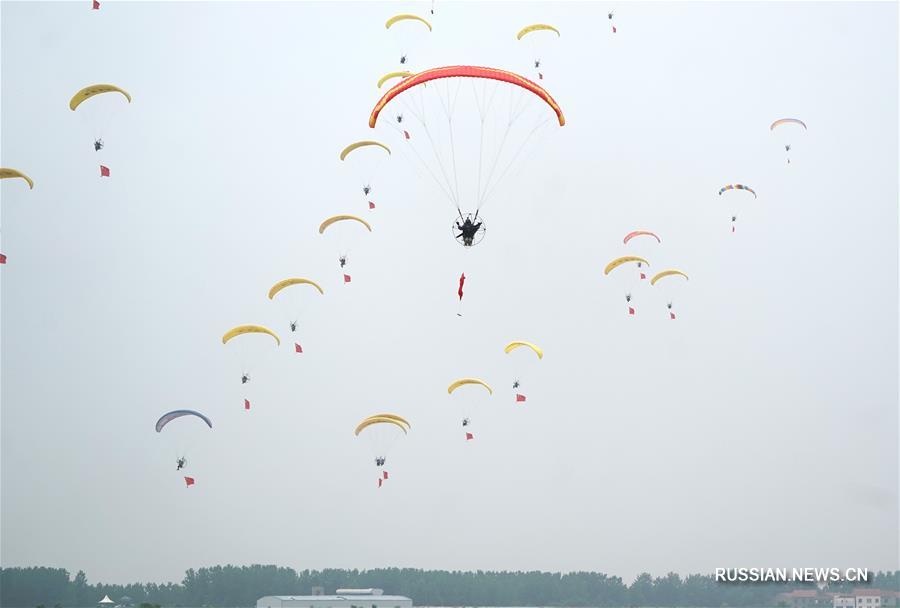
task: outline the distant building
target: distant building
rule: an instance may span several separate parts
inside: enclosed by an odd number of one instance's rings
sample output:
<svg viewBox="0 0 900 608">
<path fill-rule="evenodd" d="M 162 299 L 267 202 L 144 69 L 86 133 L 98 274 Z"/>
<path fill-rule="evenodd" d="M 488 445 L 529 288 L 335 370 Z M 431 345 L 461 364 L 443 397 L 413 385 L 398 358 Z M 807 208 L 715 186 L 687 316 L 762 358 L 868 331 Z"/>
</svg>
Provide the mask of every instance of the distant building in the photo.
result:
<svg viewBox="0 0 900 608">
<path fill-rule="evenodd" d="M 856 598 L 852 595 L 835 594 L 833 597 L 833 608 L 855 608 L 856 604 Z"/>
<path fill-rule="evenodd" d="M 402 596 L 384 595 L 382 589 L 338 589 L 334 595 L 279 595 L 265 596 L 257 600 L 256 608 L 412 608 L 413 604 L 410 598 Z"/>
<path fill-rule="evenodd" d="M 850 594 L 835 594 L 833 598 L 832 608 L 897 608 L 900 603 L 900 592 L 867 588 L 857 588 Z"/>
<path fill-rule="evenodd" d="M 882 608 L 882 596 L 886 593 L 879 589 L 863 588 L 854 589 L 853 594 L 856 600 L 856 608 Z"/>
</svg>

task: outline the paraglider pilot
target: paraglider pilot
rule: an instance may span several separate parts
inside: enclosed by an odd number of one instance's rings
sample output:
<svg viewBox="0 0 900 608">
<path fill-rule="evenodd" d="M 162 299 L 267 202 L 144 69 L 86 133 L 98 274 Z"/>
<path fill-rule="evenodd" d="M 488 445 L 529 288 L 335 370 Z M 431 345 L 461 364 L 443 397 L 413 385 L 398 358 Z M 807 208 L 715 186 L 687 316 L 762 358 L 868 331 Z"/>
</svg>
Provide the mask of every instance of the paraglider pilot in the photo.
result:
<svg viewBox="0 0 900 608">
<path fill-rule="evenodd" d="M 463 223 L 461 224 L 457 221 L 455 225 L 460 232 L 456 239 L 462 238 L 463 244 L 465 246 L 472 246 L 473 244 L 474 238 L 482 226 L 483 222 L 474 223 L 470 217 L 466 217 Z"/>
<path fill-rule="evenodd" d="M 181 457 L 177 459 L 177 470 L 181 470 L 185 465 L 186 463 L 186 459 L 185 457 Z"/>
<path fill-rule="evenodd" d="M 104 145 L 102 139 L 99 139 L 95 140 L 94 145 L 95 151 L 98 151 L 102 149 Z"/>
<path fill-rule="evenodd" d="M 249 374 L 245 373 L 244 373 L 241 378 L 242 384 L 246 384 L 250 379 L 250 378 Z"/>
</svg>

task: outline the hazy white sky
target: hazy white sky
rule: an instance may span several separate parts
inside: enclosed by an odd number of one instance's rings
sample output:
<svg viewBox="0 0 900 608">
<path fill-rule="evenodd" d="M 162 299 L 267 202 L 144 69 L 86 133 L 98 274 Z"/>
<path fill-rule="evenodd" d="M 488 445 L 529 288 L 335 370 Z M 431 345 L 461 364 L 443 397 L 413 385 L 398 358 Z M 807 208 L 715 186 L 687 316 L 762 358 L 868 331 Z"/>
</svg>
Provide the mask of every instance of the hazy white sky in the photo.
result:
<svg viewBox="0 0 900 608">
<path fill-rule="evenodd" d="M 37 182 L 33 192 L 12 180 L 3 181 L 2 363 L 2 564 L 84 568 L 92 581 L 179 580 L 186 568 L 221 563 L 272 563 L 299 568 L 404 566 L 473 569 L 601 570 L 630 579 L 641 571 L 708 572 L 718 566 L 822 566 L 894 568 L 898 562 L 898 3 L 437 3 L 433 32 L 417 67 L 471 63 L 525 71 L 529 62 L 514 34 L 531 21 L 551 22 L 562 31 L 545 83 L 567 115 L 565 128 L 550 127 L 522 168 L 484 212 L 491 231 L 477 248 L 466 252 L 448 236 L 452 210 L 398 153 L 379 168 L 376 211 L 364 210 L 357 181 L 336 155 L 350 141 L 374 136 L 366 124 L 380 74 L 397 68 L 398 47 L 382 24 L 394 12 L 428 13 L 431 3 L 104 2 L 99 12 L 85 2 L 2 2 L 2 165 L 24 169 Z M 636 227 L 656 230 L 663 244 L 645 250 L 654 270 L 675 266 L 691 275 L 677 297 L 678 320 L 667 319 L 664 296 L 643 285 L 634 291 L 638 315 L 625 315 L 621 280 L 601 273 L 608 260 L 628 252 L 621 238 Z M 119 83 L 135 97 L 104 133 L 111 178 L 100 179 L 90 134 L 66 105 L 75 90 L 95 82 Z M 238 323 L 264 323 L 280 332 L 285 343 L 253 375 L 254 409 L 243 411 L 237 367 L 219 337 Z M 370 453 L 351 431 L 361 418 L 386 409 L 408 417 L 413 430 L 390 454 L 391 481 L 377 490 Z M 327 292 L 302 319 L 303 356 L 294 354 L 283 317 L 265 294 L 272 283 L 292 274 L 318 279 Z M 341 212 L 365 214 L 375 228 L 352 252 L 353 284 L 342 286 L 334 247 L 315 230 L 323 218 Z M 498 390 L 478 414 L 478 438 L 466 444 L 445 386 L 464 374 L 483 377 Z M 532 339 L 547 351 L 544 360 L 527 368 L 528 403 L 513 404 L 508 339 Z M 803 118 L 810 130 L 795 143 L 790 167 L 767 125 L 783 115 Z M 214 430 L 188 424 L 157 435 L 152 426 L 161 412 L 182 407 L 201 409 L 213 419 Z M 753 185 L 760 198 L 739 204 L 738 232 L 730 234 L 731 206 L 716 191 L 734 182 Z M 173 461 L 186 448 L 197 486 L 186 489 Z M 456 317 L 456 280 L 467 272 L 465 317 Z M 374 135 L 400 147 L 394 132 L 378 129 Z"/>
</svg>

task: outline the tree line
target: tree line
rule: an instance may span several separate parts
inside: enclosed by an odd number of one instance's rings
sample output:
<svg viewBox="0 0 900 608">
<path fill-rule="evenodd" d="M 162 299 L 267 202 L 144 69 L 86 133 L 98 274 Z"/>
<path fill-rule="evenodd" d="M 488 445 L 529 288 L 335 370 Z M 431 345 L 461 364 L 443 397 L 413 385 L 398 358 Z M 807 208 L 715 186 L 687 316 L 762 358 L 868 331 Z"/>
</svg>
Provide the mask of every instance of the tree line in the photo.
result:
<svg viewBox="0 0 900 608">
<path fill-rule="evenodd" d="M 0 608 L 82 608 L 94 606 L 105 595 L 116 601 L 127 596 L 135 607 L 154 608 L 158 606 L 213 607 L 227 608 L 255 606 L 256 600 L 264 595 L 309 595 L 313 587 L 323 587 L 329 594 L 340 588 L 382 588 L 386 593 L 411 597 L 416 606 L 439 606 L 668 607 L 755 607 L 775 605 L 775 594 L 805 587 L 797 584 L 720 584 L 710 575 L 694 574 L 684 577 L 672 572 L 659 578 L 643 572 L 629 586 L 619 577 L 593 572 L 552 573 L 548 572 L 452 571 L 390 568 L 366 570 L 327 569 L 302 571 L 269 565 L 236 566 L 226 565 L 187 570 L 181 583 L 89 584 L 85 572 L 79 571 L 73 578 L 66 569 L 38 567 L 0 569 Z M 875 573 L 869 580 L 870 587 L 900 591 L 900 571 Z M 856 585 L 832 586 L 829 591 L 850 592 Z"/>
</svg>

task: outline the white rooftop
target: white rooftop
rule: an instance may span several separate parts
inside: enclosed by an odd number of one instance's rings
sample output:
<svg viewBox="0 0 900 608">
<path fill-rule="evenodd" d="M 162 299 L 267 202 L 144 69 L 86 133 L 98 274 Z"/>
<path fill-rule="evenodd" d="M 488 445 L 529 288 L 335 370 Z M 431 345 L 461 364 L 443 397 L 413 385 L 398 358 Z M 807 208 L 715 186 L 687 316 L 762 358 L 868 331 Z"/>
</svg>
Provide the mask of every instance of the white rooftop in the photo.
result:
<svg viewBox="0 0 900 608">
<path fill-rule="evenodd" d="M 264 597 L 276 598 L 283 601 L 318 601 L 351 600 L 369 599 L 379 601 L 390 601 L 399 600 L 408 601 L 411 599 L 405 596 L 389 595 L 368 594 L 348 593 L 346 594 L 336 595 L 280 595 L 266 596 Z"/>
<path fill-rule="evenodd" d="M 382 589 L 338 589 L 335 594 L 325 595 L 272 595 L 259 598 L 256 603 L 256 608 L 412 608 L 413 604 L 412 599 L 404 596 L 396 595 L 383 595 Z"/>
</svg>

